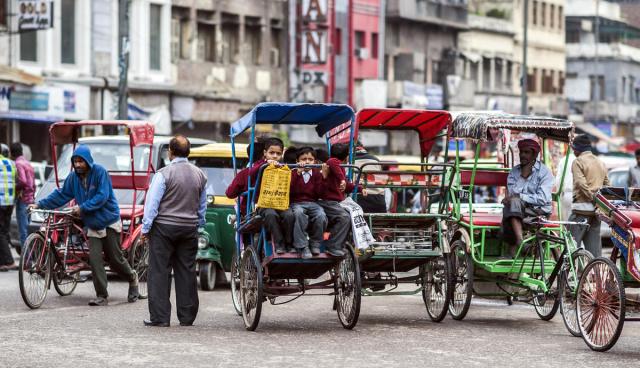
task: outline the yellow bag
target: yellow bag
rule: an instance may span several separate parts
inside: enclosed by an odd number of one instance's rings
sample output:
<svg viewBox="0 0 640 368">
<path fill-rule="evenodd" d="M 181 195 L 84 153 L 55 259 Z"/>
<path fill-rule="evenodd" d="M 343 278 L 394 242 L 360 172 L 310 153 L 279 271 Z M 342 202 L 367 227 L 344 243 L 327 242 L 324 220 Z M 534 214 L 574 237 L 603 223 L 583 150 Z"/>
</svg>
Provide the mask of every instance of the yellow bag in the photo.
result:
<svg viewBox="0 0 640 368">
<path fill-rule="evenodd" d="M 262 208 L 270 208 L 278 210 L 286 210 L 289 208 L 291 171 L 288 166 L 281 167 L 277 167 L 273 164 L 271 164 L 263 170 L 260 188 L 260 194 L 258 200 L 257 207 Z"/>
</svg>

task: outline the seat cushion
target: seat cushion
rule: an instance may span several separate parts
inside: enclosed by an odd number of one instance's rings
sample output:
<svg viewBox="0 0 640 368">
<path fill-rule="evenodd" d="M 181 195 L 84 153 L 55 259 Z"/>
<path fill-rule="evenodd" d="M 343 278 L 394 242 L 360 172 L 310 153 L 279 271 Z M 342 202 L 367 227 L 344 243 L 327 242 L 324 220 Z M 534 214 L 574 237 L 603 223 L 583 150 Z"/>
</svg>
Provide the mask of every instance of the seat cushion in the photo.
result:
<svg viewBox="0 0 640 368">
<path fill-rule="evenodd" d="M 473 224 L 477 226 L 500 226 L 502 221 L 502 213 L 473 213 Z M 462 215 L 462 221 L 466 223 L 470 223 L 470 217 L 468 213 Z"/>
<path fill-rule="evenodd" d="M 640 211 L 638 210 L 622 210 L 621 212 L 626 216 L 631 219 L 631 227 L 638 228 L 640 228 Z"/>
</svg>

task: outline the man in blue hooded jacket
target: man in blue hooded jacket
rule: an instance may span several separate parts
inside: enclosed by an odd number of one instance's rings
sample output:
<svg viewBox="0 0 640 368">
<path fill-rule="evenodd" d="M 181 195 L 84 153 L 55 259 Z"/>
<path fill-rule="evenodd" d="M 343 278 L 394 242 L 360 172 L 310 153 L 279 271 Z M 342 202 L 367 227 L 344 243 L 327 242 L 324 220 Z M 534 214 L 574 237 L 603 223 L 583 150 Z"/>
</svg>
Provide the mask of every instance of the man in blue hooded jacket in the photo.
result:
<svg viewBox="0 0 640 368">
<path fill-rule="evenodd" d="M 97 297 L 88 303 L 92 306 L 103 306 L 108 304 L 107 277 L 103 259 L 103 250 L 112 269 L 129 282 L 128 302 L 135 302 L 138 298 L 138 276 L 123 256 L 120 246 L 120 234 L 122 230 L 119 207 L 112 188 L 112 184 L 107 170 L 99 164 L 94 163 L 90 150 L 86 145 L 79 145 L 73 154 L 71 159 L 74 170 L 69 174 L 65 180 L 62 188 L 52 192 L 49 196 L 29 208 L 55 209 L 64 206 L 74 198 L 76 204 L 72 209 L 72 215 L 78 216 L 82 219 L 87 230 L 87 236 L 89 240 L 90 254 L 89 262 L 91 266 L 93 282 Z"/>
</svg>

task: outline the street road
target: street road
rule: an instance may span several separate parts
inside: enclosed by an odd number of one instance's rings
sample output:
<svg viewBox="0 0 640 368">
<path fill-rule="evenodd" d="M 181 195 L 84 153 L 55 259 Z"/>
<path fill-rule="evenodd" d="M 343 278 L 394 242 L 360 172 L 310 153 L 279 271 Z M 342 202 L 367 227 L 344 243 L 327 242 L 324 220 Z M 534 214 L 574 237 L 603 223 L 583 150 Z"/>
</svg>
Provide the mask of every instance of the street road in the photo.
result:
<svg viewBox="0 0 640 368">
<path fill-rule="evenodd" d="M 430 323 L 420 297 L 364 297 L 358 326 L 350 332 L 342 328 L 332 307 L 332 297 L 318 296 L 298 299 L 292 303 L 276 306 L 265 304 L 262 321 L 256 332 L 245 332 L 241 319 L 233 312 L 229 289 L 200 293 L 200 311 L 194 327 L 180 327 L 174 315 L 171 328 L 151 328 L 142 326 L 142 320 L 148 316 L 146 300 L 130 304 L 126 302 L 127 284 L 116 280 L 110 282 L 110 304 L 106 307 L 88 307 L 86 303 L 94 294 L 91 282 L 80 284 L 72 296 L 60 297 L 52 287 L 42 308 L 31 311 L 24 305 L 19 293 L 17 272 L 0 273 L 0 367 L 104 367 L 108 366 L 183 367 L 485 367 L 616 367 L 637 365 L 640 358 L 640 325 L 627 324 L 617 345 L 608 353 L 592 353 L 581 339 L 572 337 L 566 332 L 559 313 L 551 322 L 539 321 L 532 306 L 521 304 L 510 306 L 500 302 L 475 299 L 468 317 L 460 323 L 447 317 L 442 323 Z"/>
</svg>

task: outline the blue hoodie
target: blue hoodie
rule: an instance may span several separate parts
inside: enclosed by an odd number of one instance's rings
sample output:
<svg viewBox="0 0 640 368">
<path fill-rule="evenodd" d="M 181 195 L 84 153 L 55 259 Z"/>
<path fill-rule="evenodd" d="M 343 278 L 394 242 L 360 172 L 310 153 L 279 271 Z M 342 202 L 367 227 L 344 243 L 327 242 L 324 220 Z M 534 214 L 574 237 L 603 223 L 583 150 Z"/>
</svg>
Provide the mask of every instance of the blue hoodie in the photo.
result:
<svg viewBox="0 0 640 368">
<path fill-rule="evenodd" d="M 82 219 L 87 227 L 94 230 L 101 230 L 120 220 L 120 210 L 112 188 L 112 184 L 107 170 L 99 164 L 95 164 L 91 155 L 90 149 L 84 145 L 79 145 L 74 152 L 72 156 L 72 163 L 74 157 L 81 157 L 89 166 L 89 171 L 87 175 L 87 189 L 82 185 L 82 181 L 78 175 L 72 170 L 65 180 L 62 188 L 56 190 L 44 199 L 38 202 L 38 207 L 48 209 L 53 209 L 61 207 L 67 204 L 70 200 L 74 199 L 81 210 Z"/>
</svg>

